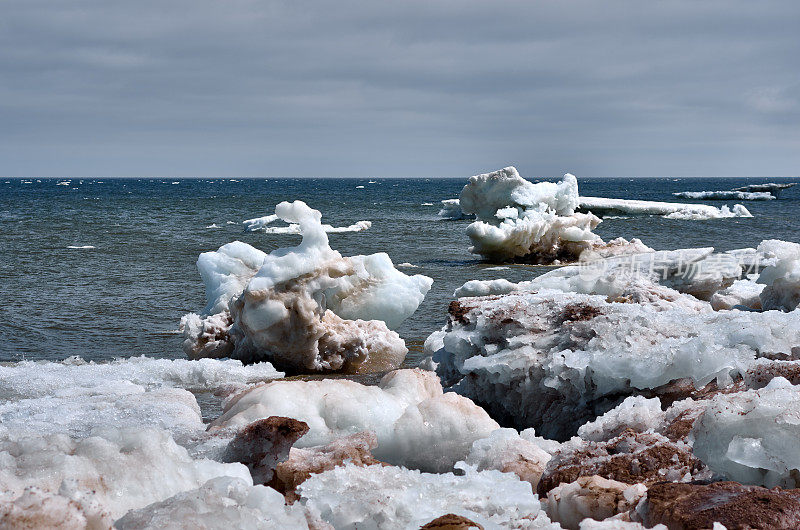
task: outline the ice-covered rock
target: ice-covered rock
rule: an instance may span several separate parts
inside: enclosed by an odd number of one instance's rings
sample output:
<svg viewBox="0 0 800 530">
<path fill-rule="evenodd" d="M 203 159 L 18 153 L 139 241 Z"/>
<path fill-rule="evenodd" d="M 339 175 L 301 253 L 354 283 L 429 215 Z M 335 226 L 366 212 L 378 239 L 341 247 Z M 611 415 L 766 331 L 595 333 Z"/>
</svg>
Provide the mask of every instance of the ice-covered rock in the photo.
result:
<svg viewBox="0 0 800 530">
<path fill-rule="evenodd" d="M 285 495 L 288 502 L 293 502 L 299 499 L 298 487 L 313 474 L 318 474 L 331 469 L 348 464 L 366 466 L 381 464 L 381 462 L 374 458 L 371 452 L 378 444 L 377 437 L 373 432 L 366 431 L 336 439 L 325 445 L 306 448 L 291 448 L 287 460 L 278 464 L 275 471 L 275 479 L 269 484 Z"/>
<path fill-rule="evenodd" d="M 398 465 L 435 472 L 450 470 L 456 462 L 466 457 L 474 441 L 486 437 L 499 426 L 485 411 L 467 399 L 454 393 L 444 394 L 438 378 L 431 372 L 415 369 L 394 371 L 386 375 L 377 386 L 368 386 L 344 379 L 330 379 L 315 381 L 278 381 L 254 388 L 236 397 L 227 404 L 223 415 L 212 423 L 212 428 L 242 427 L 260 419 L 272 416 L 295 418 L 308 424 L 310 431 L 297 442 L 296 447 L 309 447 L 327 444 L 338 438 L 364 431 L 376 432 L 378 444 L 373 453 L 379 460 Z"/>
<path fill-rule="evenodd" d="M 391 330 L 414 312 L 431 286 L 432 280 L 422 275 L 408 276 L 395 269 L 388 255 L 381 253 L 365 256 L 344 257 L 330 247 L 320 213 L 300 201 L 276 205 L 276 215 L 287 222 L 297 224 L 303 235 L 302 243 L 296 247 L 279 249 L 267 254 L 240 242 L 228 243 L 217 251 L 200 254 L 198 268 L 205 284 L 208 304 L 201 315 L 189 314 L 182 318 L 181 326 L 185 334 L 184 349 L 190 357 L 214 357 L 229 356 L 249 362 L 266 360 L 295 371 L 349 371 L 390 369 L 399 365 L 407 351 L 401 338 Z"/>
<path fill-rule="evenodd" d="M 545 182 L 533 184 L 519 176 L 516 168 L 508 167 L 501 170 L 471 177 L 460 196 L 460 207 L 465 214 L 474 214 L 477 220 L 468 226 L 467 233 L 472 242 L 471 252 L 493 260 L 522 260 L 537 263 L 551 263 L 557 261 L 575 261 L 586 249 L 600 249 L 606 245 L 592 230 L 599 224 L 600 219 L 594 215 L 574 212 L 579 203 L 577 178 L 567 173 L 559 183 Z M 625 252 L 626 245 L 617 240 L 615 252 Z"/>
<path fill-rule="evenodd" d="M 756 201 L 773 200 L 777 197 L 768 192 L 754 192 L 736 191 L 730 190 L 726 191 L 698 191 L 676 192 L 672 194 L 677 197 L 695 200 L 747 200 Z"/>
<path fill-rule="evenodd" d="M 390 466 L 374 466 L 362 467 L 349 464 L 310 477 L 300 487 L 302 504 L 320 513 L 322 518 L 340 530 L 403 529 L 418 528 L 445 514 L 455 514 L 466 518 L 487 528 L 558 529 L 559 525 L 550 522 L 528 483 L 520 480 L 515 475 L 493 471 L 477 471 L 467 466 L 460 467 L 464 475 L 458 476 L 452 473 L 432 474 Z"/>
<path fill-rule="evenodd" d="M 198 488 L 183 492 L 164 500 L 130 512 L 116 522 L 115 527 L 119 530 L 137 530 L 163 528 L 231 529 L 254 530 L 268 528 L 305 529 L 309 528 L 306 512 L 299 506 L 286 506 L 282 495 L 271 488 L 260 485 L 254 485 L 238 478 L 220 477 L 209 481 Z"/>
<path fill-rule="evenodd" d="M 600 521 L 619 514 L 625 513 L 633 509 L 647 492 L 647 488 L 642 484 L 636 484 L 632 485 L 594 475 L 579 477 L 576 481 L 566 484 L 562 484 L 548 492 L 546 507 L 547 514 L 551 520 L 560 524 L 567 529 L 579 530 L 581 521 L 588 518 Z"/>
<path fill-rule="evenodd" d="M 731 217 L 753 217 L 744 206 L 737 204 L 731 209 L 726 205 L 721 208 L 709 205 L 636 200 L 580 196 L 579 201 L 580 210 L 590 212 L 601 217 L 609 215 L 652 215 L 663 216 L 667 218 L 697 220 L 713 219 Z"/>
<path fill-rule="evenodd" d="M 8 499 L 22 496 L 25 488 L 34 487 L 49 493 L 56 493 L 71 498 L 91 492 L 98 503 L 116 519 L 127 512 L 165 499 L 182 491 L 198 487 L 213 478 L 223 476 L 238 477 L 252 485 L 248 469 L 241 464 L 224 464 L 204 459 L 192 460 L 186 449 L 176 444 L 166 431 L 146 428 L 108 429 L 98 430 L 94 436 L 78 439 L 62 434 L 25 437 L 10 437 L 8 432 L 3 433 L 4 425 L 0 430 L 0 489 Z"/>
<path fill-rule="evenodd" d="M 292 223 L 285 226 L 269 226 L 274 222 L 280 219 L 278 215 L 273 214 L 267 216 L 246 220 L 242 222 L 245 232 L 261 232 L 271 234 L 303 234 L 300 225 L 296 223 Z M 372 225 L 371 221 L 366 220 L 362 220 L 347 226 L 335 227 L 328 224 L 322 224 L 322 227 L 326 233 L 358 232 L 369 229 Z"/>
<path fill-rule="evenodd" d="M 694 453 L 713 470 L 722 476 L 742 483 L 767 486 L 797 487 L 800 483 L 797 476 L 800 469 L 800 448 L 796 442 L 800 433 L 800 388 L 781 377 L 775 377 L 765 388 L 732 394 L 715 396 L 694 425 L 690 437 L 694 441 Z"/>
<path fill-rule="evenodd" d="M 777 240 L 765 240 L 759 245 L 757 251 L 763 254 L 774 257 L 774 263 L 763 270 L 758 278 L 757 283 L 766 285 L 760 293 L 761 304 L 764 310 L 778 309 L 785 311 L 793 311 L 800 303 L 800 244 Z"/>
<path fill-rule="evenodd" d="M 443 219 L 458 220 L 470 217 L 462 211 L 459 199 L 446 199 L 441 201 L 441 208 L 438 213 L 438 216 Z"/>
<path fill-rule="evenodd" d="M 663 481 L 683 482 L 711 479 L 713 474 L 701 461 L 692 454 L 692 446 L 681 440 L 674 441 L 660 434 L 651 432 L 638 433 L 629 428 L 617 436 L 601 442 L 586 441 L 576 437 L 562 444 L 559 450 L 548 463 L 536 490 L 542 498 L 559 485 L 573 483 L 581 477 L 597 476 L 630 485 L 643 484 L 648 487 L 655 483 Z"/>
<path fill-rule="evenodd" d="M 695 300 L 693 305 L 678 292 L 676 300 L 665 297 L 665 287 L 655 291 L 639 288 L 621 296 L 589 295 L 543 289 L 536 292 L 517 291 L 498 297 L 462 298 L 450 304 L 450 322 L 425 343 L 446 386 L 484 406 L 498 421 L 520 428 L 535 427 L 540 434 L 557 439 L 567 439 L 582 424 L 615 406 L 627 396 L 655 389 L 677 380 L 688 380 L 698 389 L 715 380 L 721 388 L 731 384 L 733 376 L 744 374 L 757 357 L 793 358 L 800 343 L 800 314 L 775 312 L 763 313 L 715 311 Z"/>
</svg>

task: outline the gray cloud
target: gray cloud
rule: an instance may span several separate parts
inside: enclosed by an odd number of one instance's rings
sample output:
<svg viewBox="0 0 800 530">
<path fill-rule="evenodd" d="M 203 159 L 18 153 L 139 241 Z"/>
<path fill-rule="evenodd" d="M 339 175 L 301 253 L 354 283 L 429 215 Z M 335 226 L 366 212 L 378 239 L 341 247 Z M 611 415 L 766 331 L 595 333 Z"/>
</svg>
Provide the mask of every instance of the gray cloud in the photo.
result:
<svg viewBox="0 0 800 530">
<path fill-rule="evenodd" d="M 251 175 L 408 176 L 467 175 L 513 163 L 526 175 L 554 175 L 569 171 L 582 175 L 786 175 L 800 172 L 800 6 L 797 2 L 703 1 L 658 2 L 413 0 L 403 2 L 207 0 L 139 0 L 133 3 L 102 0 L 5 0 L 0 21 L 0 174 L 13 175 Z"/>
</svg>

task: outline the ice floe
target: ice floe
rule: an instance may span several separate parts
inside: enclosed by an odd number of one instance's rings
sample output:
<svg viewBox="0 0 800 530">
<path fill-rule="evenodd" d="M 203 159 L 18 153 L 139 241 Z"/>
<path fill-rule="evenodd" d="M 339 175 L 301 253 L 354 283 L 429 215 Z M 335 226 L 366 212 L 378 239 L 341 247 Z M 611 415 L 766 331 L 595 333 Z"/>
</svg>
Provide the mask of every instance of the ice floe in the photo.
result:
<svg viewBox="0 0 800 530">
<path fill-rule="evenodd" d="M 407 276 L 396 269 L 388 255 L 381 253 L 364 256 L 342 257 L 340 253 L 330 248 L 320 213 L 300 201 L 279 203 L 274 214 L 287 222 L 299 225 L 304 236 L 300 245 L 266 254 L 244 243 L 234 242 L 200 256 L 197 265 L 206 287 L 208 304 L 201 315 L 189 314 L 183 317 L 181 325 L 185 333 L 184 350 L 192 357 L 214 357 L 229 356 L 250 362 L 264 360 L 297 371 L 357 371 L 364 368 L 367 362 L 389 369 L 399 366 L 407 351 L 402 339 L 392 330 L 414 312 L 430 288 L 432 279 L 421 275 Z"/>
<path fill-rule="evenodd" d="M 737 204 L 730 208 L 726 205 L 719 208 L 710 205 L 636 200 L 581 196 L 579 200 L 579 206 L 581 210 L 590 212 L 598 216 L 615 215 L 655 215 L 673 219 L 700 220 L 736 217 L 753 217 L 744 206 Z"/>
<path fill-rule="evenodd" d="M 757 192 L 731 191 L 718 191 L 674 192 L 673 195 L 677 197 L 695 200 L 745 200 L 754 201 L 775 200 L 776 196 L 768 192 Z"/>
<path fill-rule="evenodd" d="M 459 199 L 446 199 L 441 201 L 441 208 L 438 213 L 439 218 L 456 220 L 469 218 L 469 216 L 462 211 Z"/>
<path fill-rule="evenodd" d="M 267 216 L 246 220 L 242 222 L 245 232 L 261 232 L 271 234 L 303 234 L 300 225 L 296 223 L 290 223 L 285 226 L 269 226 L 274 222 L 280 219 L 277 215 L 269 215 Z M 323 229 L 327 233 L 359 232 L 371 228 L 373 222 L 366 220 L 362 220 L 347 226 L 334 227 L 328 224 L 322 224 Z"/>
</svg>

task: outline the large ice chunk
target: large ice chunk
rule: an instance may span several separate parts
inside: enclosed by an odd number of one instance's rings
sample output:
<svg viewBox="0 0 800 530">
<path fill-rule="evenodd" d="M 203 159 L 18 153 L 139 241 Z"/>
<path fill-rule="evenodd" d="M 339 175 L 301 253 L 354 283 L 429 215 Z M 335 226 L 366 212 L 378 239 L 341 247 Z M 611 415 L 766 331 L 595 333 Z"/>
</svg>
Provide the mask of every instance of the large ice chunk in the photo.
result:
<svg viewBox="0 0 800 530">
<path fill-rule="evenodd" d="M 778 486 L 795 488 L 799 486 L 800 450 L 797 441 L 800 436 L 800 387 L 792 385 L 783 377 L 775 377 L 765 388 L 738 393 L 717 395 L 695 423 L 690 437 L 694 440 L 694 453 L 714 471 L 725 477 L 739 482 L 770 487 Z"/>
<path fill-rule="evenodd" d="M 700 220 L 735 217 L 752 217 L 749 211 L 743 206 L 739 204 L 734 205 L 732 209 L 725 205 L 720 208 L 714 206 L 701 204 L 677 203 L 596 197 L 580 196 L 579 201 L 579 208 L 584 211 L 588 211 L 598 216 L 615 215 L 656 215 L 674 219 Z"/>
<path fill-rule="evenodd" d="M 379 460 L 398 465 L 435 472 L 451 470 L 456 461 L 466 458 L 474 441 L 486 437 L 499 426 L 487 413 L 468 399 L 453 393 L 444 394 L 438 378 L 431 372 L 415 369 L 396 371 L 386 375 L 377 386 L 367 386 L 349 380 L 291 381 L 278 381 L 249 390 L 228 403 L 222 416 L 212 423 L 212 428 L 242 427 L 256 420 L 272 416 L 290 417 L 306 422 L 311 430 L 294 445 L 301 448 L 327 444 L 338 438 L 364 431 L 374 431 L 379 443 L 373 454 Z"/>
<path fill-rule="evenodd" d="M 793 311 L 800 302 L 800 244 L 777 240 L 766 240 L 759 245 L 757 251 L 762 254 L 774 257 L 775 263 L 763 269 L 756 283 L 766 285 L 760 295 L 761 304 L 765 310 L 778 309 L 785 311 Z"/>
<path fill-rule="evenodd" d="M 782 358 L 795 356 L 800 339 L 800 313 L 713 311 L 708 303 L 687 303 L 678 292 L 676 301 L 665 298 L 664 292 L 638 289 L 616 296 L 579 294 L 543 289 L 536 292 L 516 291 L 500 297 L 463 298 L 450 304 L 450 322 L 426 344 L 446 385 L 487 408 L 495 419 L 518 428 L 534 427 L 547 438 L 567 439 L 580 425 L 614 406 L 626 396 L 682 379 L 690 380 L 698 388 L 714 380 L 722 387 L 730 383 L 732 375 L 743 374 L 757 357 L 770 356 Z"/>
<path fill-rule="evenodd" d="M 463 477 L 451 473 L 431 474 L 395 467 L 370 466 L 361 467 L 350 464 L 311 477 L 300 486 L 301 502 L 320 513 L 322 518 L 340 530 L 352 529 L 364 530 L 418 528 L 445 514 L 461 515 L 485 528 L 560 529 L 559 525 L 550 522 L 529 483 L 521 481 L 514 475 L 495 471 L 476 471 L 468 466 L 462 465 Z"/>
<path fill-rule="evenodd" d="M 375 366 L 388 369 L 398 366 L 408 350 L 393 329 L 414 312 L 431 286 L 432 280 L 422 275 L 408 276 L 395 269 L 390 258 L 384 253 L 363 256 L 343 257 L 329 246 L 325 227 L 321 222 L 321 214 L 300 201 L 277 204 L 275 216 L 298 226 L 304 236 L 299 246 L 275 250 L 268 255 L 243 243 L 235 242 L 201 255 L 197 262 L 207 290 L 208 303 L 202 315 L 188 314 L 181 320 L 185 336 L 184 349 L 192 357 L 216 357 L 229 356 L 249 362 L 266 360 L 296 371 L 356 371 L 365 367 L 368 360 Z"/>
</svg>

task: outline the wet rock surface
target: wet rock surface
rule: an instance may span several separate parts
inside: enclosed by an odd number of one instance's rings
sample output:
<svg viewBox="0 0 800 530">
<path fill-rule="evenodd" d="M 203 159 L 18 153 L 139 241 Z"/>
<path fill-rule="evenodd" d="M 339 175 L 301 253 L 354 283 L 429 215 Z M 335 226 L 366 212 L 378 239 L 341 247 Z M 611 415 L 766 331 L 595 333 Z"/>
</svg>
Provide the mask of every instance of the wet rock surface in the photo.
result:
<svg viewBox="0 0 800 530">
<path fill-rule="evenodd" d="M 304 422 L 295 419 L 277 416 L 272 416 L 265 419 L 256 421 L 248 425 L 238 433 L 228 446 L 226 453 L 227 461 L 244 463 L 249 469 L 253 478 L 253 482 L 257 484 L 267 484 L 272 480 L 276 466 L 288 457 L 291 446 L 299 439 L 309 431 L 308 425 Z"/>
</svg>

